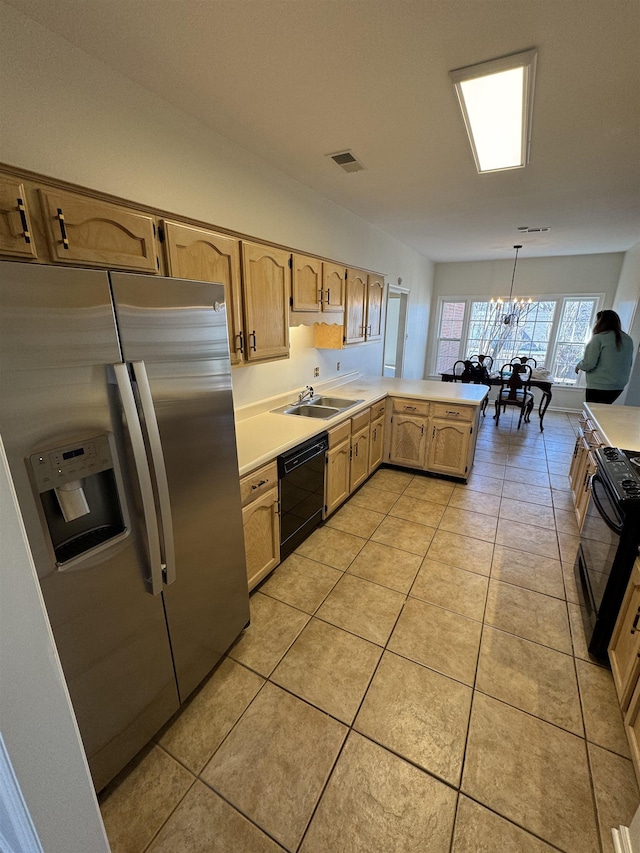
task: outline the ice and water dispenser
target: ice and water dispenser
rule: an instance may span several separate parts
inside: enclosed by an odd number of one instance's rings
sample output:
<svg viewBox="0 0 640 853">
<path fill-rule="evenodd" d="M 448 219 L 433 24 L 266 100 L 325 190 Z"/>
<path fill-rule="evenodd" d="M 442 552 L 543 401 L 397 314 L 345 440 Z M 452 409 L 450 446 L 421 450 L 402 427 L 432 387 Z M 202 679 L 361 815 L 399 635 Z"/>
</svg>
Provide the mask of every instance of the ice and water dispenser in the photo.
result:
<svg viewBox="0 0 640 853">
<path fill-rule="evenodd" d="M 127 530 L 126 507 L 120 497 L 121 492 L 111 434 L 105 433 L 56 447 L 44 449 L 31 455 L 29 461 L 36 489 L 39 493 L 45 520 L 51 539 L 57 563 L 60 567 L 122 536 Z"/>
</svg>

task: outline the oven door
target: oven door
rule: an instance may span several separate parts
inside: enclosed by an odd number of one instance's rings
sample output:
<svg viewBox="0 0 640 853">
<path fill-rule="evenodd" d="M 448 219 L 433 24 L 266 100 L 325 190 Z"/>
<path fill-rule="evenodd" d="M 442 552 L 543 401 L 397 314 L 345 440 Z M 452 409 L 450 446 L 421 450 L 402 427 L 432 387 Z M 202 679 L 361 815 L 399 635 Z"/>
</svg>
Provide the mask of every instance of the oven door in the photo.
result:
<svg viewBox="0 0 640 853">
<path fill-rule="evenodd" d="M 588 609 L 592 611 L 594 620 L 598 616 L 605 591 L 618 550 L 625 518 L 600 475 L 597 471 L 591 478 L 590 490 L 591 495 L 580 538 L 580 558 L 583 586 L 588 599 L 585 603 Z"/>
<path fill-rule="evenodd" d="M 600 475 L 597 471 L 591 479 L 591 497 L 580 536 L 580 547 L 584 564 L 585 578 L 590 601 L 587 606 L 591 606 L 596 617 L 599 612 L 604 593 L 618 549 L 624 523 L 624 517 Z"/>
</svg>

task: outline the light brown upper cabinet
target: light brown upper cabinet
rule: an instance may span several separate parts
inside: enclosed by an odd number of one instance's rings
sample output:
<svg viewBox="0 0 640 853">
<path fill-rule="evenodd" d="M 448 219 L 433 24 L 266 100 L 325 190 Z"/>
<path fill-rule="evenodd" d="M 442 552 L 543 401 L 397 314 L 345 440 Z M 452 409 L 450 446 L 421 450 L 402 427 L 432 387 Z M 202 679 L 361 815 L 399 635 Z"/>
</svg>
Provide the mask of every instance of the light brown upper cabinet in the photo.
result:
<svg viewBox="0 0 640 853">
<path fill-rule="evenodd" d="M 303 255 L 293 254 L 292 283 L 292 301 L 291 308 L 292 312 L 335 313 L 342 313 L 344 309 L 344 287 L 346 275 L 345 267 Z"/>
<path fill-rule="evenodd" d="M 83 196 L 50 189 L 39 189 L 52 261 L 69 264 L 76 263 L 154 273 L 158 273 L 154 221 L 152 216 L 136 212 L 124 207 Z"/>
<path fill-rule="evenodd" d="M 346 290 L 345 328 L 344 343 L 349 344 L 364 342 L 366 334 L 365 323 L 368 286 L 367 274 L 359 270 L 347 269 Z"/>
<path fill-rule="evenodd" d="M 37 256 L 25 193 L 24 186 L 19 180 L 8 177 L 0 176 L 0 254 L 20 259 L 31 259 Z"/>
<path fill-rule="evenodd" d="M 322 260 L 297 254 L 293 254 L 292 281 L 292 311 L 317 312 L 321 311 L 322 287 Z"/>
<path fill-rule="evenodd" d="M 366 340 L 376 340 L 381 338 L 382 334 L 382 313 L 384 286 L 384 280 L 381 276 L 369 274 L 367 278 L 368 281 L 367 292 L 366 327 L 365 332 Z"/>
<path fill-rule="evenodd" d="M 242 246 L 245 347 L 245 358 L 250 362 L 286 357 L 289 353 L 289 301 L 291 290 L 291 256 L 289 252 L 264 245 L 243 241 Z"/>
<path fill-rule="evenodd" d="M 323 313 L 340 313 L 344 311 L 345 291 L 346 269 L 342 266 L 327 262 L 323 262 L 322 297 L 321 303 Z"/>
<path fill-rule="evenodd" d="M 246 345 L 242 327 L 240 267 L 240 254 L 239 241 L 235 238 L 204 229 L 164 220 L 164 237 L 168 269 L 168 273 L 171 277 L 223 283 L 225 290 L 225 295 L 231 362 L 238 365 L 242 360 Z"/>
</svg>

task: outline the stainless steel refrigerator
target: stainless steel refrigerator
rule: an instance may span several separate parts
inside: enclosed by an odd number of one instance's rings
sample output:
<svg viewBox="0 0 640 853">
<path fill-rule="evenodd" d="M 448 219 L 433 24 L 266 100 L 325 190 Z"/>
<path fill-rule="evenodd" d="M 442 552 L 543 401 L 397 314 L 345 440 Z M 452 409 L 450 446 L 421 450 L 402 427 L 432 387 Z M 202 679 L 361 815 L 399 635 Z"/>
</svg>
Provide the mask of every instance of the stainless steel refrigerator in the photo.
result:
<svg viewBox="0 0 640 853">
<path fill-rule="evenodd" d="M 0 263 L 0 428 L 41 587 L 95 784 L 98 791 L 140 750 L 205 677 L 249 621 L 249 611 L 223 285 L 111 272 L 5 262 Z"/>
</svg>

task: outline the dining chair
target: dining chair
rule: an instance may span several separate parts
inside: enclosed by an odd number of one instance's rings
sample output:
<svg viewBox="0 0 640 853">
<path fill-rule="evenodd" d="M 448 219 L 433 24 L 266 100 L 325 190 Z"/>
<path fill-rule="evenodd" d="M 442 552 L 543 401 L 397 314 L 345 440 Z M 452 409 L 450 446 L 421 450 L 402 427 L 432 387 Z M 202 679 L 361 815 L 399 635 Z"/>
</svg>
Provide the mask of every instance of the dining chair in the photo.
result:
<svg viewBox="0 0 640 853">
<path fill-rule="evenodd" d="M 497 427 L 500 417 L 500 410 L 505 411 L 507 405 L 519 407 L 520 413 L 517 428 L 519 429 L 522 422 L 529 423 L 530 415 L 534 405 L 534 399 L 530 389 L 531 375 L 532 370 L 530 365 L 516 361 L 503 365 L 500 371 L 500 385 L 495 404 L 496 413 L 494 417 Z"/>
<path fill-rule="evenodd" d="M 470 359 L 460 360 L 456 361 L 453 367 L 453 381 L 457 382 L 489 385 L 489 373 L 487 368 L 473 355 Z M 484 417 L 486 410 L 488 403 L 488 393 L 482 403 L 481 410 Z"/>
<path fill-rule="evenodd" d="M 522 364 L 533 364 L 533 368 L 537 368 L 537 361 L 534 357 L 528 356 L 518 356 L 511 360 L 514 361 L 518 360 Z"/>
</svg>

